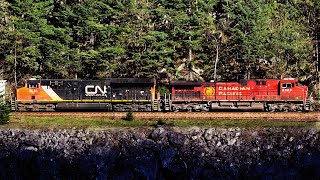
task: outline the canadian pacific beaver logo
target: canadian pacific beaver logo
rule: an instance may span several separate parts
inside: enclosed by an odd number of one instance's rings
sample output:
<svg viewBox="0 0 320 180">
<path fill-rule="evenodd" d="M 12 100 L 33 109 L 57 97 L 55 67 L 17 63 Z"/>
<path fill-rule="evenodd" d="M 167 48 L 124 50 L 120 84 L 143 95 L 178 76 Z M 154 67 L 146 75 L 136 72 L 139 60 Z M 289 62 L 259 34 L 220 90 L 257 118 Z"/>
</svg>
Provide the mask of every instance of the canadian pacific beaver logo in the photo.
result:
<svg viewBox="0 0 320 180">
<path fill-rule="evenodd" d="M 204 90 L 204 95 L 207 96 L 213 96 L 215 92 L 215 91 L 214 87 L 205 87 Z"/>
</svg>

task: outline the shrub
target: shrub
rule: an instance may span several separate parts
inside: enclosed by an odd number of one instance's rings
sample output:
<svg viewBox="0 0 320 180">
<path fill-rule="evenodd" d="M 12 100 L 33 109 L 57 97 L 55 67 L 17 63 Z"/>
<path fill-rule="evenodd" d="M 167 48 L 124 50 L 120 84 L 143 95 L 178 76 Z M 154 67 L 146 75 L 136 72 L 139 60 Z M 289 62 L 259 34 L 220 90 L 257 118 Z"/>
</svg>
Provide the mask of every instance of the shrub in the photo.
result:
<svg viewBox="0 0 320 180">
<path fill-rule="evenodd" d="M 166 125 L 166 123 L 163 119 L 159 119 L 157 122 L 157 125 Z"/>
<path fill-rule="evenodd" d="M 2 104 L 4 105 L 0 105 L 0 122 L 1 126 L 3 124 L 5 124 L 9 121 L 10 117 L 10 109 L 8 105 L 6 104 Z"/>
<path fill-rule="evenodd" d="M 170 92 L 169 87 L 166 85 L 159 85 L 156 90 L 157 92 L 155 93 L 160 93 L 161 96 L 164 96 L 164 94 L 169 94 Z"/>
<path fill-rule="evenodd" d="M 128 110 L 125 120 L 129 121 L 133 121 L 134 120 L 134 116 L 132 110 L 130 110 L 129 112 Z"/>
</svg>

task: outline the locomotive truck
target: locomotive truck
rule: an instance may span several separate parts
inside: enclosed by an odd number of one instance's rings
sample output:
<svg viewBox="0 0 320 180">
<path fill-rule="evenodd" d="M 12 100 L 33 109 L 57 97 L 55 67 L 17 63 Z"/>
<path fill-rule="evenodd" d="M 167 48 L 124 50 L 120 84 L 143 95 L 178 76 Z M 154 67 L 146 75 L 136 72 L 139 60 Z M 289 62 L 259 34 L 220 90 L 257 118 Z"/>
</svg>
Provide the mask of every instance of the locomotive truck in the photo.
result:
<svg viewBox="0 0 320 180">
<path fill-rule="evenodd" d="M 307 86 L 301 86 L 296 79 L 290 78 L 278 80 L 272 79 L 261 79 L 241 80 L 238 82 L 210 82 L 188 81 L 172 81 L 169 83 L 170 93 L 160 95 L 157 91 L 155 79 L 149 78 L 108 78 L 99 80 L 76 80 L 54 79 L 33 79 L 27 80 L 24 86 L 16 89 L 15 98 L 11 101 L 13 110 L 18 111 L 47 111 L 70 110 L 92 110 L 115 111 L 210 111 L 224 109 L 256 110 L 273 111 L 308 111 L 310 108 L 310 102 L 308 98 L 308 90 Z"/>
</svg>

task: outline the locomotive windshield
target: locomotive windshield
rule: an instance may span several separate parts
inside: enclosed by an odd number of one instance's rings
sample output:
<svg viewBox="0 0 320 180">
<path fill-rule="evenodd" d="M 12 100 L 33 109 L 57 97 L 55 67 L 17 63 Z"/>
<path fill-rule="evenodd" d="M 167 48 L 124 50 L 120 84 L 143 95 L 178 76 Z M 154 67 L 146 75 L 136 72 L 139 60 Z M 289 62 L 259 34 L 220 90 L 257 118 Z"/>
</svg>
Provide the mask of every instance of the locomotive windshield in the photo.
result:
<svg viewBox="0 0 320 180">
<path fill-rule="evenodd" d="M 282 88 L 290 88 L 294 87 L 294 83 L 283 83 L 282 86 Z"/>
</svg>

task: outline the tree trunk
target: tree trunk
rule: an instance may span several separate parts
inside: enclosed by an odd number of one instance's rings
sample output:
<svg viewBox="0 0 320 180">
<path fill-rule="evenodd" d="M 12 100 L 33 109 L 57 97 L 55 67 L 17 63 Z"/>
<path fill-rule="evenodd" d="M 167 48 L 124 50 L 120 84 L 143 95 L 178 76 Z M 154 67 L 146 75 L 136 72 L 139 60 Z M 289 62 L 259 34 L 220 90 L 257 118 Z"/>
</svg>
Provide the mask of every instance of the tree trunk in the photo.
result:
<svg viewBox="0 0 320 180">
<path fill-rule="evenodd" d="M 316 70 L 318 78 L 316 79 L 318 79 L 318 83 L 320 83 L 320 79 L 319 68 L 320 64 L 319 59 L 319 41 L 316 36 L 316 59 L 317 65 Z"/>
<path fill-rule="evenodd" d="M 193 77 L 192 72 L 193 74 L 192 59 L 192 50 L 193 49 L 189 48 L 189 56 L 187 66 L 188 71 L 189 75 L 189 80 L 192 81 L 193 81 Z M 191 36 L 189 36 L 189 40 L 191 41 Z"/>
<path fill-rule="evenodd" d="M 219 51 L 219 47 L 217 44 L 216 49 L 216 57 L 215 61 L 214 74 L 214 78 L 213 78 L 216 83 L 217 77 L 216 73 L 217 69 L 217 65 L 219 58 L 219 53 L 218 55 Z"/>
<path fill-rule="evenodd" d="M 190 47 L 189 51 L 189 55 L 188 62 L 189 60 L 188 64 L 188 68 L 187 66 L 189 73 L 189 80 L 192 81 L 193 81 L 193 77 L 192 72 L 193 71 L 192 66 L 192 50 Z M 191 37 L 188 38 L 191 39 Z"/>
<path fill-rule="evenodd" d="M 14 79 L 15 89 L 17 86 L 17 49 L 16 51 L 17 47 L 16 48 L 17 44 L 16 41 L 15 39 L 14 46 Z"/>
</svg>

